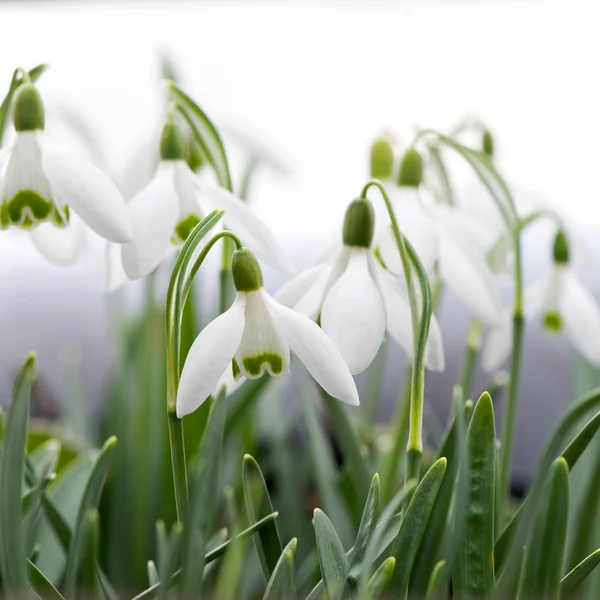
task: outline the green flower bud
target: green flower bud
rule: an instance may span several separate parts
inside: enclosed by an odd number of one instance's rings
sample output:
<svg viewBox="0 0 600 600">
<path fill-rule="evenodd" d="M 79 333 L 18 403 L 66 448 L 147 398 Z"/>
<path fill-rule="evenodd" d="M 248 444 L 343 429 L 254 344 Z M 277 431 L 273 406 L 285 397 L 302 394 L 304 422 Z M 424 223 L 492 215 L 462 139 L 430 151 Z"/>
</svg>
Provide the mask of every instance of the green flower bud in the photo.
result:
<svg viewBox="0 0 600 600">
<path fill-rule="evenodd" d="M 14 96 L 13 113 L 13 121 L 16 132 L 32 131 L 44 129 L 45 121 L 45 114 L 43 102 L 39 93 L 33 84 L 29 83 L 24 83 L 19 86 Z"/>
<path fill-rule="evenodd" d="M 253 253 L 244 247 L 235 250 L 232 259 L 232 273 L 235 287 L 238 292 L 249 292 L 258 290 L 263 287 L 263 278 L 261 269 L 256 258 Z"/>
<path fill-rule="evenodd" d="M 421 184 L 422 178 L 423 168 L 421 155 L 414 148 L 410 148 L 405 154 L 401 162 L 398 183 L 401 186 L 408 186 L 417 187 Z"/>
<path fill-rule="evenodd" d="M 188 141 L 187 160 L 188 165 L 192 171 L 196 171 L 204 165 L 205 161 L 201 152 L 200 147 L 196 141 L 192 136 Z"/>
<path fill-rule="evenodd" d="M 553 256 L 555 264 L 568 264 L 569 260 L 569 249 L 566 237 L 563 231 L 559 230 L 555 237 L 553 248 Z"/>
<path fill-rule="evenodd" d="M 187 153 L 187 146 L 185 138 L 179 127 L 174 122 L 168 121 L 164 126 L 161 134 L 160 143 L 160 154 L 161 160 L 182 160 L 186 159 Z"/>
<path fill-rule="evenodd" d="M 494 140 L 492 135 L 489 130 L 484 130 L 482 138 L 482 148 L 483 152 L 487 154 L 488 156 L 492 157 L 494 153 Z"/>
<path fill-rule="evenodd" d="M 391 179 L 393 170 L 394 154 L 390 143 L 387 139 L 381 138 L 375 141 L 371 147 L 370 162 L 371 177 L 382 180 Z"/>
<path fill-rule="evenodd" d="M 374 233 L 375 217 L 373 206 L 369 200 L 361 197 L 354 200 L 350 203 L 346 211 L 343 228 L 343 243 L 347 246 L 351 246 L 369 248 L 372 242 Z"/>
</svg>

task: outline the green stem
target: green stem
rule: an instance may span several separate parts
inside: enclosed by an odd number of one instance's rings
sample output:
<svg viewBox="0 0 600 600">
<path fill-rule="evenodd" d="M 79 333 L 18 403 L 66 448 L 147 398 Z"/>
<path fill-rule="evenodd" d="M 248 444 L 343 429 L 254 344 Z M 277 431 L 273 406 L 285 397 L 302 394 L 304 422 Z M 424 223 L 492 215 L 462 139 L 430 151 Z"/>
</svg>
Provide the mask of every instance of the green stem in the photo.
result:
<svg viewBox="0 0 600 600">
<path fill-rule="evenodd" d="M 181 524 L 187 522 L 189 502 L 187 472 L 184 437 L 183 420 L 178 418 L 174 410 L 168 409 L 168 423 L 174 486 L 177 515 L 178 520 Z"/>
<path fill-rule="evenodd" d="M 476 361 L 480 347 L 480 333 L 481 327 L 479 321 L 473 320 L 470 327 L 468 335 L 465 356 L 461 378 L 461 386 L 463 391 L 464 397 L 468 399 L 470 394 L 475 368 Z"/>
</svg>

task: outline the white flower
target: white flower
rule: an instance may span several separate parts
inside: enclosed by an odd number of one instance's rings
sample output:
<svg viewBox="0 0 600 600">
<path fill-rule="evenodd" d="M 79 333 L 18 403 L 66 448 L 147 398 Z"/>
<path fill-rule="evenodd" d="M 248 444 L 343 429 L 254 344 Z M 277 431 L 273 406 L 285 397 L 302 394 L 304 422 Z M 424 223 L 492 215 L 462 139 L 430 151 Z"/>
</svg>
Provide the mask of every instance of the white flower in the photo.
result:
<svg viewBox="0 0 600 600">
<path fill-rule="evenodd" d="M 554 334 L 562 331 L 582 356 L 593 365 L 600 366 L 600 308 L 590 293 L 581 283 L 570 266 L 568 251 L 564 234 L 559 230 L 554 246 L 554 265 L 550 272 L 527 287 L 524 292 L 524 311 L 527 321 L 542 317 L 546 329 Z M 502 326 L 491 331 L 482 352 L 482 365 L 486 371 L 490 372 L 498 369 L 510 354 L 511 344 L 511 312 L 505 311 Z"/>
<path fill-rule="evenodd" d="M 410 357 L 413 352 L 413 342 L 410 307 L 408 296 L 403 280 L 387 271 L 375 257 L 370 245 L 373 234 L 373 211 L 371 203 L 364 198 L 351 203 L 346 213 L 344 228 L 344 245 L 334 253 L 330 259 L 300 274 L 283 286 L 275 296 L 277 300 L 311 318 L 316 318 L 319 313 L 321 326 L 341 352 L 351 372 L 355 374 L 362 372 L 373 360 L 384 339 L 386 331 L 402 346 Z M 425 363 L 429 369 L 440 371 L 444 369 L 444 356 L 441 332 L 436 317 L 432 316 L 426 350 Z M 351 223 L 354 219 L 357 225 L 353 231 Z"/>
<path fill-rule="evenodd" d="M 413 246 L 426 270 L 431 273 L 437 263 L 440 277 L 474 317 L 489 325 L 498 325 L 502 307 L 497 282 L 486 260 L 486 252 L 494 240 L 487 236 L 477 220 L 451 207 L 432 203 L 426 204 L 419 189 L 420 169 L 417 177 L 408 179 L 408 183 L 387 190 L 402 232 Z M 376 242 L 379 247 L 384 263 L 393 273 L 401 273 L 402 269 L 399 256 L 388 219 L 382 219 L 385 226 L 380 228 Z M 411 166 L 407 159 L 416 160 L 414 156 L 421 158 L 413 149 L 406 154 L 401 167 L 400 181 L 402 182 L 402 169 Z"/>
<path fill-rule="evenodd" d="M 254 256 L 249 250 L 242 248 L 234 253 L 232 269 L 237 295 L 231 307 L 202 330 L 191 347 L 180 378 L 176 408 L 178 418 L 191 413 L 215 390 L 218 382 L 227 380 L 227 371 L 232 369 L 235 377 L 259 378 L 266 371 L 275 376 L 288 372 L 290 362 L 290 350 L 296 354 L 314 378 L 330 395 L 352 405 L 359 405 L 359 399 L 354 381 L 339 352 L 323 330 L 308 318 L 276 302 L 262 287 L 262 274 Z"/>
<path fill-rule="evenodd" d="M 174 123 L 169 123 L 165 126 L 161 140 L 161 161 L 155 175 L 147 187 L 134 196 L 127 205 L 133 228 L 133 238 L 131 242 L 122 246 L 121 253 L 124 271 L 129 279 L 136 279 L 144 276 L 156 268 L 168 251 L 172 243 L 183 243 L 197 223 L 215 209 L 225 209 L 224 225 L 233 231 L 248 248 L 267 264 L 281 270 L 293 270 L 285 252 L 270 231 L 247 204 L 225 189 L 202 182 L 185 161 L 185 139 Z"/>
<path fill-rule="evenodd" d="M 14 141 L 10 147 L 0 154 L 0 225 L 2 229 L 16 227 L 27 231 L 37 248 L 53 263 L 69 264 L 74 261 L 81 247 L 84 223 L 107 241 L 122 243 L 131 240 L 132 231 L 122 196 L 110 179 L 94 166 L 76 155 L 62 151 L 45 138 L 43 104 L 33 84 L 22 84 L 14 99 L 14 122 L 16 133 Z"/>
</svg>

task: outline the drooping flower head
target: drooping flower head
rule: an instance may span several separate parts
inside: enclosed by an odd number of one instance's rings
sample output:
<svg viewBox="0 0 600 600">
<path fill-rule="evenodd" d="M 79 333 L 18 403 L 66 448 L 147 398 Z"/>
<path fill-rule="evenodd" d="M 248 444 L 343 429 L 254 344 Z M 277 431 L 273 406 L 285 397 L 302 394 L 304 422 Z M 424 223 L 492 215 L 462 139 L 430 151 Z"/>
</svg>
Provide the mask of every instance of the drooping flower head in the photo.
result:
<svg viewBox="0 0 600 600">
<path fill-rule="evenodd" d="M 67 264 L 73 261 L 79 248 L 77 241 L 81 230 L 78 217 L 99 235 L 107 240 L 118 243 L 128 242 L 131 237 L 131 229 L 121 194 L 111 180 L 95 167 L 78 156 L 54 147 L 44 136 L 45 116 L 43 101 L 37 89 L 24 74 L 25 80 L 19 87 L 13 100 L 13 121 L 16 134 L 13 144 L 0 154 L 0 229 L 14 227 L 27 231 L 38 248 L 53 262 Z"/>
<path fill-rule="evenodd" d="M 218 383 L 226 380 L 229 373 L 236 379 L 243 377 L 254 379 L 262 376 L 265 371 L 274 376 L 287 373 L 290 363 L 290 351 L 295 353 L 322 388 L 332 396 L 352 405 L 359 405 L 358 393 L 352 377 L 339 351 L 321 328 L 308 318 L 278 303 L 264 289 L 261 269 L 253 253 L 244 247 L 233 252 L 232 273 L 237 294 L 231 307 L 202 330 L 191 347 L 182 372 L 177 397 L 177 415 L 181 417 L 195 410 L 215 389 Z"/>
</svg>

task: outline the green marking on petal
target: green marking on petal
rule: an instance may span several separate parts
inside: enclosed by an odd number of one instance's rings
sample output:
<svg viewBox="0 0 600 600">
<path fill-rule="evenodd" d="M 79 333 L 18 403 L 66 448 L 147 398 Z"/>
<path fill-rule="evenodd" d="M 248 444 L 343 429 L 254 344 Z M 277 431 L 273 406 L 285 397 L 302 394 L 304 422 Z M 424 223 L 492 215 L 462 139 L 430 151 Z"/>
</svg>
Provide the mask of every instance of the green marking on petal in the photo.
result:
<svg viewBox="0 0 600 600">
<path fill-rule="evenodd" d="M 47 200 L 34 191 L 30 190 L 19 190 L 7 204 L 8 220 L 14 225 L 20 226 L 28 228 L 37 223 L 47 220 L 53 213 L 56 209 L 53 203 Z"/>
<path fill-rule="evenodd" d="M 261 376 L 266 368 L 273 375 L 278 375 L 282 373 L 283 369 L 283 358 L 276 354 L 269 352 L 265 352 L 259 355 L 243 358 L 243 364 L 245 369 L 249 376 L 257 378 Z"/>
<path fill-rule="evenodd" d="M 557 333 L 561 331 L 562 327 L 562 319 L 559 313 L 554 312 L 550 312 L 545 314 L 544 319 L 544 327 L 552 333 Z"/>
<path fill-rule="evenodd" d="M 233 358 L 232 361 L 232 368 L 234 380 L 237 381 L 241 378 L 242 374 L 238 364 L 235 358 Z"/>
<path fill-rule="evenodd" d="M 10 228 L 10 218 L 8 208 L 8 203 L 3 201 L 0 206 L 0 228 L 3 230 Z"/>
<path fill-rule="evenodd" d="M 191 214 L 186 217 L 177 223 L 174 234 L 173 238 L 173 242 L 178 245 L 184 243 L 197 225 L 200 221 L 199 217 L 193 214 Z"/>
<path fill-rule="evenodd" d="M 66 204 L 63 208 L 63 212 L 62 215 L 55 205 L 52 215 L 52 221 L 56 226 L 61 228 L 65 227 L 69 224 L 70 216 L 70 212 L 69 208 Z"/>
</svg>

